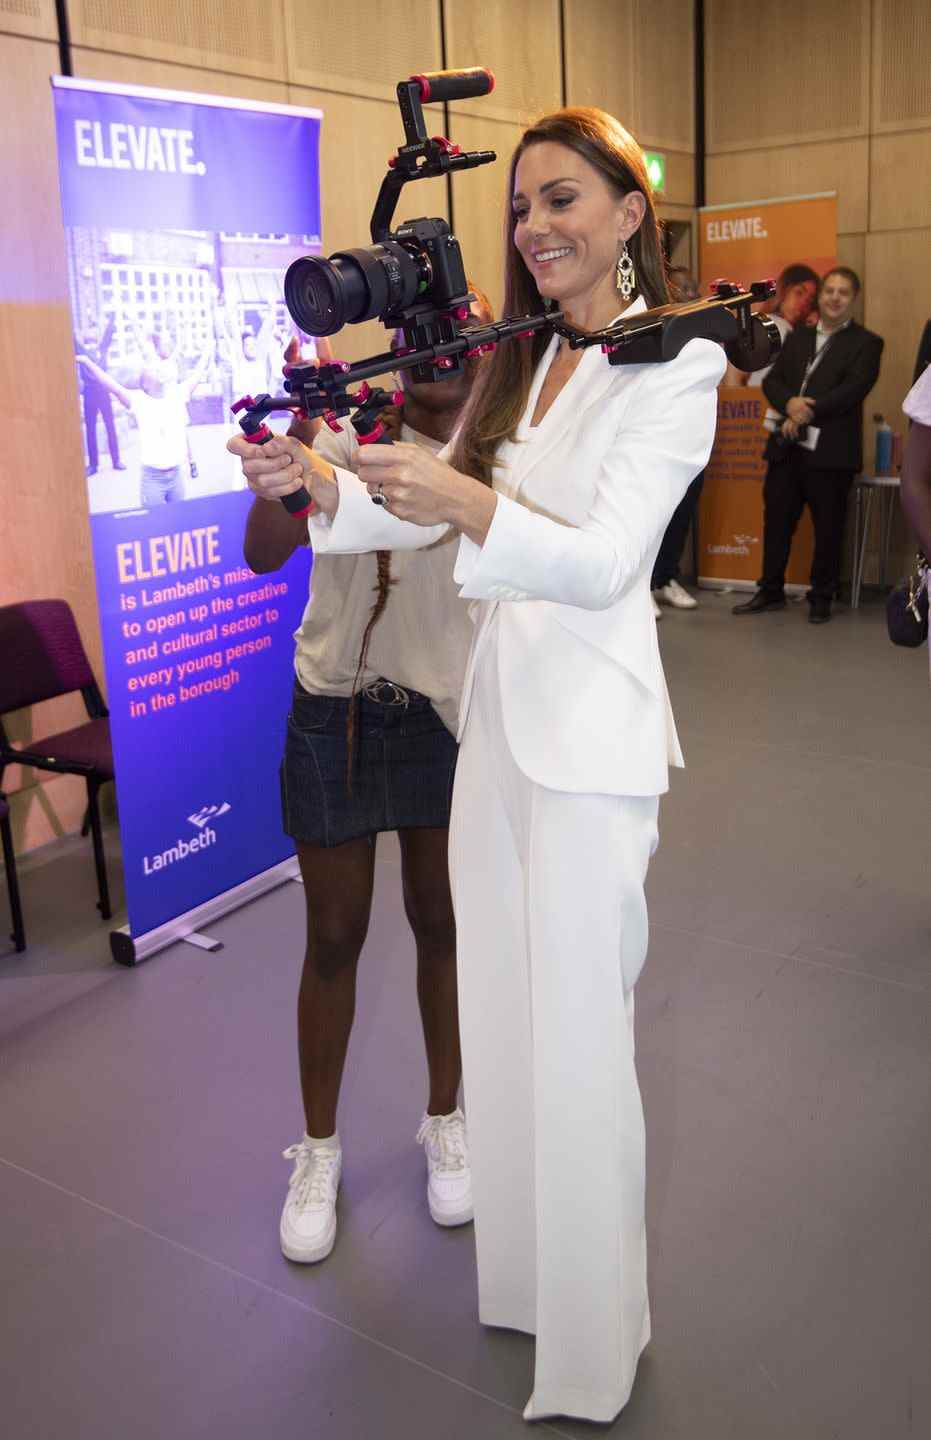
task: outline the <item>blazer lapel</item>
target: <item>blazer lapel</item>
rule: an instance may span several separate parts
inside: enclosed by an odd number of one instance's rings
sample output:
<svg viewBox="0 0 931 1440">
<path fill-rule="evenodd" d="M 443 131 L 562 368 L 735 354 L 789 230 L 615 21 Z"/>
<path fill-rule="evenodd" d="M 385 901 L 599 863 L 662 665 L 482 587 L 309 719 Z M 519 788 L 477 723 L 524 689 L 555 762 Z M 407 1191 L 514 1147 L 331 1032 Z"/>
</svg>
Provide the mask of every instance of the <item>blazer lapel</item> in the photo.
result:
<svg viewBox="0 0 931 1440">
<path fill-rule="evenodd" d="M 519 428 L 512 478 L 514 496 L 518 495 L 535 467 L 542 463 L 565 434 L 567 422 L 577 423 L 581 416 L 601 401 L 624 373 L 623 367 L 612 367 L 597 345 L 584 350 L 579 365 L 539 427 L 531 429 L 530 424 L 547 372 L 556 352 L 558 337 L 554 336 L 551 347 L 545 354 L 538 369 Z M 642 312 L 648 307 L 641 296 L 623 313 L 628 316 Z M 555 406 L 561 401 L 560 414 L 554 413 Z"/>
</svg>

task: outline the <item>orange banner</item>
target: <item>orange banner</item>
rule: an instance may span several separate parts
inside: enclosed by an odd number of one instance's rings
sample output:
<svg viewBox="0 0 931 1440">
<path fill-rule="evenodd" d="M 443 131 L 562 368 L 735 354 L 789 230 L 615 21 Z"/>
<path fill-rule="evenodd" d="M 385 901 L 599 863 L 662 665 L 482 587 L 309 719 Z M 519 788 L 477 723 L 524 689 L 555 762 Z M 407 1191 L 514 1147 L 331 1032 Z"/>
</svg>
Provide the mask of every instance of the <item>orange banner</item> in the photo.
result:
<svg viewBox="0 0 931 1440">
<path fill-rule="evenodd" d="M 767 465 L 762 457 L 767 435 L 762 425 L 768 402 L 759 387 L 733 387 L 721 385 L 718 398 L 718 418 L 715 445 L 706 470 L 699 524 L 700 556 L 700 579 L 756 583 L 761 574 L 763 528 L 762 487 Z M 796 532 L 786 576 L 787 583 L 807 584 L 813 548 L 813 530 L 807 509 Z"/>
<path fill-rule="evenodd" d="M 798 326 L 817 322 L 816 282 L 836 261 L 836 198 L 834 194 L 702 208 L 700 213 L 699 282 L 703 293 L 719 278 L 744 283 L 773 276 L 778 286 L 775 298 L 760 309 L 774 318 L 783 336 Z M 762 455 L 767 436 L 762 423 L 768 405 L 761 388 L 763 372 L 748 375 L 729 368 L 719 391 L 718 428 L 701 501 L 699 579 L 715 583 L 755 583 L 761 573 L 763 524 L 762 484 L 766 469 Z M 785 579 L 789 584 L 808 585 L 813 544 L 813 530 L 806 510 L 795 537 Z"/>
</svg>

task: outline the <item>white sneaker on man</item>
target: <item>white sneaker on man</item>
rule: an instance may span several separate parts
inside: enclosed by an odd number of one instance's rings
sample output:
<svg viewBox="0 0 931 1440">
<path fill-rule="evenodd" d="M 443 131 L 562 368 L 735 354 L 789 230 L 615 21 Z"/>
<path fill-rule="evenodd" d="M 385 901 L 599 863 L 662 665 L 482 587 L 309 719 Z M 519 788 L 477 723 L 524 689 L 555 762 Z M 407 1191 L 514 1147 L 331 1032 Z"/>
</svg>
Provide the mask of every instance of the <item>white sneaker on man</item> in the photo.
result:
<svg viewBox="0 0 931 1440">
<path fill-rule="evenodd" d="M 654 600 L 674 608 L 683 609 L 690 609 L 697 608 L 698 602 L 677 580 L 673 579 L 664 586 L 654 591 Z"/>
<path fill-rule="evenodd" d="M 319 1262 L 329 1255 L 335 1243 L 337 1225 L 336 1205 L 341 1173 L 341 1149 L 337 1135 L 324 1141 L 314 1140 L 305 1133 L 303 1140 L 283 1151 L 283 1158 L 295 1160 L 294 1168 L 280 1222 L 280 1240 L 282 1252 L 286 1258 L 298 1263 L 310 1264 Z"/>
<path fill-rule="evenodd" d="M 424 1147 L 428 1171 L 428 1204 L 431 1216 L 438 1225 L 448 1227 L 463 1225 L 473 1219 L 472 1183 L 469 1162 L 465 1120 L 462 1110 L 458 1108 L 448 1115 L 438 1116 L 424 1115 L 416 1138 Z"/>
<path fill-rule="evenodd" d="M 657 621 L 663 617 L 663 612 L 655 597 L 655 595 L 651 596 L 654 616 Z"/>
</svg>

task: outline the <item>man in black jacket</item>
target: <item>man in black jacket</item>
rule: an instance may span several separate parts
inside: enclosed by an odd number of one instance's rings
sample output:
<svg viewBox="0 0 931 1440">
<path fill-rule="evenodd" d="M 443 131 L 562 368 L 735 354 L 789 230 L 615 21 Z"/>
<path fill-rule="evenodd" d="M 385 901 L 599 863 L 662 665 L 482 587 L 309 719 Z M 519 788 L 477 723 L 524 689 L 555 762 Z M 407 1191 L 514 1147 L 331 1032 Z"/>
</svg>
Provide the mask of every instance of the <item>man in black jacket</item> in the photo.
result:
<svg viewBox="0 0 931 1440">
<path fill-rule="evenodd" d="M 769 465 L 764 483 L 764 544 L 763 573 L 753 598 L 735 607 L 733 614 L 751 614 L 785 607 L 784 577 L 793 535 L 806 502 L 814 523 L 815 547 L 808 597 L 812 624 L 830 620 L 831 604 L 839 583 L 841 551 L 848 496 L 854 476 L 862 467 L 862 404 L 878 378 L 883 340 L 854 321 L 850 312 L 861 287 L 856 273 L 840 266 L 823 276 L 819 292 L 818 326 L 796 329 L 786 338 L 779 356 L 763 383 L 764 394 L 780 418 L 764 452 Z"/>
</svg>

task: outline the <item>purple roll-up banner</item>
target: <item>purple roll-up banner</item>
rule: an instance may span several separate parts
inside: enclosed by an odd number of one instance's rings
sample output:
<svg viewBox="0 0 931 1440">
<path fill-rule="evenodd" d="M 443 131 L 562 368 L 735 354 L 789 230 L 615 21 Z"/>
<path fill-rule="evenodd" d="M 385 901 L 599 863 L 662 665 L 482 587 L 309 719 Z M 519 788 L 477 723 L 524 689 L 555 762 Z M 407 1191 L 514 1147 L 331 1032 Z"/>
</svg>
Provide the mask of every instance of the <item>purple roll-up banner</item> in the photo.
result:
<svg viewBox="0 0 931 1440">
<path fill-rule="evenodd" d="M 52 81 L 87 487 L 115 764 L 129 924 L 110 935 L 114 959 L 132 964 L 179 938 L 197 939 L 202 925 L 297 873 L 293 844 L 281 829 L 278 772 L 293 676 L 293 636 L 308 596 L 310 554 L 303 546 L 280 572 L 256 577 L 243 563 L 241 545 L 252 496 L 225 444 L 236 425 L 229 406 L 244 394 L 281 393 L 283 351 L 296 334 L 304 358 L 314 355 L 312 339 L 297 332 L 283 301 L 283 276 L 292 259 L 320 251 L 319 111 L 57 77 Z"/>
</svg>

